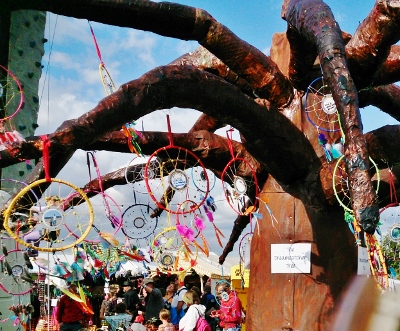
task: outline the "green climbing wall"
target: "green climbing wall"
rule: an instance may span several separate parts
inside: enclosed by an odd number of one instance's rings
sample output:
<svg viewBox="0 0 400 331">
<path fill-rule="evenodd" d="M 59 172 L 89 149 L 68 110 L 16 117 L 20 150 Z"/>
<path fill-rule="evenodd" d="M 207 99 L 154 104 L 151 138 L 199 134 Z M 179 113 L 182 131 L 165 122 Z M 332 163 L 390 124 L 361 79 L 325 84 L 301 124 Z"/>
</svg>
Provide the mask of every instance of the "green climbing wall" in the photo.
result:
<svg viewBox="0 0 400 331">
<path fill-rule="evenodd" d="M 20 10 L 12 13 L 11 19 L 8 68 L 19 80 L 23 88 L 24 100 L 24 105 L 20 112 L 7 123 L 7 130 L 16 130 L 25 137 L 32 136 L 37 126 L 37 121 L 39 105 L 38 88 L 39 81 L 42 71 L 42 58 L 44 54 L 44 32 L 46 20 L 46 13 L 42 12 L 27 10 Z M 2 178 L 12 178 L 22 180 L 26 177 L 29 172 L 31 167 L 24 162 L 20 164 L 2 169 Z M 17 105 L 10 104 L 7 109 L 11 112 Z M 14 99 L 16 103 L 19 99 Z"/>
</svg>

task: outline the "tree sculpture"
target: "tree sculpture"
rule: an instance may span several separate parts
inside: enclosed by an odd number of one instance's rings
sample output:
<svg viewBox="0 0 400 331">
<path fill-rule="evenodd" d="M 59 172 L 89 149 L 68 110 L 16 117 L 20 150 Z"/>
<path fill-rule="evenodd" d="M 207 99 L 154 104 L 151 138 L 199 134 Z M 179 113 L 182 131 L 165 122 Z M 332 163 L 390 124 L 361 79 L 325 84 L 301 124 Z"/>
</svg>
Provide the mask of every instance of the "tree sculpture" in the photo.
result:
<svg viewBox="0 0 400 331">
<path fill-rule="evenodd" d="M 374 105 L 398 120 L 400 89 L 394 84 L 399 74 L 399 47 L 395 44 L 399 39 L 400 6 L 394 1 L 378 0 L 368 16 L 351 36 L 341 31 L 329 7 L 321 0 L 284 0 L 281 17 L 289 23 L 286 36 L 290 46 L 290 61 L 286 66 L 273 54 L 269 57 L 239 38 L 205 11 L 177 4 L 143 0 L 127 1 L 105 0 L 101 1 L 79 0 L 6 0 L 3 6 L 10 11 L 22 9 L 44 10 L 63 15 L 119 26 L 150 31 L 164 36 L 198 41 L 201 47 L 169 64 L 152 70 L 137 79 L 122 85 L 117 91 L 100 101 L 96 107 L 77 119 L 64 122 L 55 132 L 47 134 L 50 141 L 51 176 L 55 177 L 77 149 L 129 152 L 126 138 L 120 129 L 124 123 L 159 109 L 183 107 L 196 109 L 203 113 L 189 132 L 173 135 L 174 143 L 193 151 L 218 177 L 231 158 L 228 140 L 212 133 L 227 123 L 241 132 L 242 143 L 233 142 L 234 156 L 246 159 L 256 171 L 260 188 L 260 200 L 268 203 L 280 223 L 273 230 L 268 222 L 261 222 L 259 234 L 253 238 L 251 279 L 247 320 L 247 330 L 331 330 L 335 305 L 341 292 L 356 271 L 357 262 L 354 238 L 343 219 L 343 211 L 335 198 L 331 173 L 336 161 L 329 161 L 318 143 L 317 131 L 307 121 L 303 110 L 304 93 L 311 81 L 322 73 L 313 66 L 317 60 L 338 112 L 344 139 L 344 154 L 353 214 L 363 233 L 373 233 L 379 221 L 379 210 L 389 199 L 387 168 L 400 160 L 397 144 L 398 126 L 388 126 L 363 135 L 360 107 Z M 290 243 L 307 242 L 312 243 L 311 274 L 271 274 L 269 260 L 271 243 Z M 40 159 L 44 143 L 37 137 L 30 137 L 25 142 L 13 145 L 12 149 L 1 151 L 0 166 L 5 167 L 29 158 Z M 168 144 L 168 132 L 143 132 L 137 140 L 144 154 L 150 155 L 154 150 Z M 250 220 L 249 214 L 236 217 L 230 239 L 220 258 L 221 264 Z M 374 187 L 369 158 L 373 159 L 382 170 L 379 202 Z M 125 183 L 124 169 L 102 177 L 104 188 Z M 30 181 L 44 177 L 43 162 L 38 162 Z M 239 166 L 237 176 L 250 176 L 249 168 Z M 261 202 L 259 211 L 268 217 L 268 211 Z M 99 184 L 95 181 L 87 184 L 92 188 Z M 273 59 L 280 62 L 280 69 Z"/>
</svg>

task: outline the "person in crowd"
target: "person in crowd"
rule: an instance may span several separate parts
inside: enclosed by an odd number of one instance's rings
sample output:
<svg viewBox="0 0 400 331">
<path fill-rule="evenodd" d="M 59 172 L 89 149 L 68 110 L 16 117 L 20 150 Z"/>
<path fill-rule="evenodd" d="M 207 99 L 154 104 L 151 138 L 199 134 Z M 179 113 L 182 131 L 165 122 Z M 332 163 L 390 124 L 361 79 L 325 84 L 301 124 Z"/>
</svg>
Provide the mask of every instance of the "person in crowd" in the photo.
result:
<svg viewBox="0 0 400 331">
<path fill-rule="evenodd" d="M 196 286 L 192 286 L 190 289 L 194 291 L 195 291 L 199 298 L 201 297 L 201 292 L 200 288 Z"/>
<path fill-rule="evenodd" d="M 209 285 L 205 285 L 204 288 L 204 292 L 202 296 L 201 297 L 201 304 L 205 306 L 206 308 L 205 318 L 209 324 L 211 328 L 212 331 L 215 331 L 217 326 L 217 322 L 216 318 L 211 317 L 210 315 L 212 311 L 217 310 L 220 308 L 215 297 L 211 292 L 211 286 Z"/>
<path fill-rule="evenodd" d="M 111 284 L 109 288 L 109 292 L 106 296 L 105 300 L 103 300 L 100 310 L 100 319 L 104 319 L 105 316 L 108 315 L 115 313 L 115 311 L 117 303 L 117 294 L 119 290 L 119 285 L 117 284 Z"/>
<path fill-rule="evenodd" d="M 142 315 L 138 315 L 135 319 L 131 326 L 130 330 L 133 331 L 146 331 L 146 327 L 143 325 L 144 319 Z"/>
<path fill-rule="evenodd" d="M 87 325 L 92 314 L 85 309 L 83 305 L 79 302 L 73 299 L 72 297 L 74 295 L 80 298 L 78 292 L 76 283 L 72 283 L 67 286 L 69 290 L 72 294 L 72 296 L 64 294 L 60 299 L 57 306 L 57 311 L 56 318 L 58 322 L 60 331 L 77 331 Z M 90 302 L 86 297 L 86 306 L 91 310 L 92 308 Z"/>
<path fill-rule="evenodd" d="M 145 320 L 146 322 L 152 319 L 158 320 L 159 316 L 159 313 L 164 306 L 164 302 L 163 297 L 161 291 L 157 288 L 155 286 L 154 280 L 151 278 L 145 278 L 142 284 L 142 288 L 144 292 L 145 300 Z"/>
<path fill-rule="evenodd" d="M 138 307 L 140 303 L 139 297 L 137 292 L 132 288 L 133 284 L 128 281 L 123 282 L 124 302 L 126 304 L 128 312 L 130 312 L 133 316 L 134 317 L 137 315 Z"/>
<path fill-rule="evenodd" d="M 186 314 L 182 317 L 179 323 L 179 331 L 195 331 L 197 322 L 200 316 L 205 316 L 205 306 L 200 304 L 200 299 L 195 291 L 189 290 L 184 294 L 183 299 L 185 303 L 188 307 Z"/>
<path fill-rule="evenodd" d="M 172 302 L 175 292 L 175 287 L 174 282 L 171 282 L 166 288 L 166 292 L 164 296 L 164 308 L 170 310 Z"/>
<path fill-rule="evenodd" d="M 242 304 L 236 292 L 230 288 L 230 284 L 227 282 L 221 282 L 217 284 L 216 289 L 217 296 L 220 298 L 220 309 L 211 312 L 211 317 L 218 318 L 220 322 L 220 326 L 222 327 L 224 331 L 236 331 L 241 329 L 242 319 Z"/>
<path fill-rule="evenodd" d="M 187 306 L 184 302 L 183 299 L 184 294 L 187 292 L 187 287 L 186 289 L 185 283 L 177 278 L 174 284 L 178 283 L 178 289 L 175 294 L 172 300 L 170 314 L 171 312 L 171 321 L 174 325 L 178 325 L 180 320 L 185 314 Z"/>
<path fill-rule="evenodd" d="M 174 329 L 175 329 L 173 325 L 170 321 L 170 313 L 168 309 L 162 309 L 159 314 L 159 319 L 160 319 L 162 323 L 158 328 L 159 331 L 174 331 Z"/>
<path fill-rule="evenodd" d="M 116 305 L 115 315 L 113 315 L 105 316 L 105 318 L 110 327 L 110 331 L 116 331 L 121 324 L 127 329 L 130 325 L 130 323 L 132 319 L 132 315 L 127 309 L 127 305 L 126 307 L 125 303 L 121 302 Z"/>
</svg>

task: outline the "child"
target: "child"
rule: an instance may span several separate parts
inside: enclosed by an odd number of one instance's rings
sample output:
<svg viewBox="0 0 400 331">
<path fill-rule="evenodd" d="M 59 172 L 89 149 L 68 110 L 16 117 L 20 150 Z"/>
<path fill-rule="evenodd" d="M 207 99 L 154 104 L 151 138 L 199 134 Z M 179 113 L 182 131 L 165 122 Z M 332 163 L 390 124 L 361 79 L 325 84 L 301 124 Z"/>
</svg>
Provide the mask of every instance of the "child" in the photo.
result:
<svg viewBox="0 0 400 331">
<path fill-rule="evenodd" d="M 159 318 L 162 322 L 161 326 L 160 324 L 158 330 L 159 331 L 174 331 L 174 327 L 172 323 L 170 323 L 170 314 L 169 310 L 165 309 L 162 309 L 159 314 Z"/>
</svg>

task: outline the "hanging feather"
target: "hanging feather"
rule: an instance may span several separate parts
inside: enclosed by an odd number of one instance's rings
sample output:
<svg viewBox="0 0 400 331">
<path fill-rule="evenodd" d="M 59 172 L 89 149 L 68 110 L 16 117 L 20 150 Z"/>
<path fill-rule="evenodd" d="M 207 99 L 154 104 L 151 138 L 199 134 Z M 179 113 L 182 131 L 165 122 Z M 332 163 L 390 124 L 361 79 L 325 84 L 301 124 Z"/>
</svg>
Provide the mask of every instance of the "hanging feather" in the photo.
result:
<svg viewBox="0 0 400 331">
<path fill-rule="evenodd" d="M 200 239 L 201 237 L 203 244 L 203 248 L 202 250 L 208 258 L 209 255 L 209 246 L 208 242 L 202 233 L 200 233 Z"/>
<path fill-rule="evenodd" d="M 120 244 L 113 234 L 108 233 L 104 232 L 99 232 L 99 234 L 101 238 L 101 242 L 102 246 L 106 249 L 110 247 L 111 246 L 119 246 Z"/>
<path fill-rule="evenodd" d="M 193 242 L 195 238 L 194 237 L 194 231 L 188 227 L 184 225 L 177 224 L 176 227 L 177 230 L 180 236 L 185 238 L 191 242 Z"/>
<path fill-rule="evenodd" d="M 337 143 L 332 145 L 332 149 L 331 150 L 332 156 L 334 159 L 338 159 L 338 158 L 344 154 L 342 154 L 343 150 L 343 146 L 342 143 Z"/>
<path fill-rule="evenodd" d="M 196 228 L 200 231 L 206 230 L 205 229 L 206 227 L 202 218 L 198 216 L 196 216 L 196 218 L 194 220 L 194 224 Z"/>
<path fill-rule="evenodd" d="M 223 248 L 223 246 L 220 236 L 224 237 L 223 233 L 218 229 L 214 223 L 212 223 L 215 231 L 215 234 L 217 238 L 217 240 L 221 248 Z"/>
<path fill-rule="evenodd" d="M 121 251 L 122 253 L 123 254 L 128 257 L 134 260 L 139 261 L 143 261 L 144 259 L 144 257 L 136 254 L 125 252 L 127 251 Z"/>
<path fill-rule="evenodd" d="M 247 208 L 244 214 L 247 215 L 249 215 L 253 213 L 256 209 L 256 208 L 255 206 L 251 206 Z"/>
<path fill-rule="evenodd" d="M 200 250 L 208 257 L 209 255 L 208 249 L 204 249 L 207 247 L 205 245 L 205 248 L 204 248 L 195 241 L 193 243 L 195 246 L 196 247 Z"/>
<path fill-rule="evenodd" d="M 174 262 L 174 270 L 177 270 L 178 269 L 179 259 L 179 255 L 177 255 Z"/>
<path fill-rule="evenodd" d="M 25 262 L 26 266 L 30 269 L 33 269 L 33 265 L 32 265 L 31 261 L 27 252 L 24 252 L 23 255 Z"/>
</svg>

